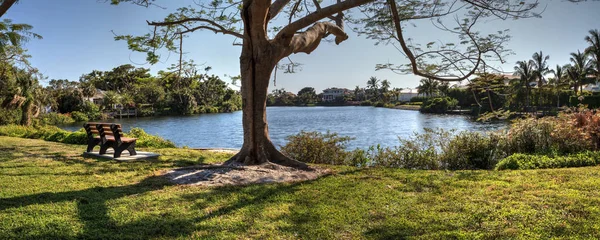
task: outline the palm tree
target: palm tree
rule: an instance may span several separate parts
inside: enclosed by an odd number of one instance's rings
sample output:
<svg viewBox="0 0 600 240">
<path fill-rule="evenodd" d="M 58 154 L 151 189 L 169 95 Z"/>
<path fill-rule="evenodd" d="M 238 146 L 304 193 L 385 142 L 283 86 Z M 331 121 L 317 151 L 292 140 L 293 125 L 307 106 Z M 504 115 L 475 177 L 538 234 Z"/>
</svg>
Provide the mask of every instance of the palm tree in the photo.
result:
<svg viewBox="0 0 600 240">
<path fill-rule="evenodd" d="M 430 78 L 424 78 L 420 80 L 420 84 L 418 87 L 418 93 L 420 94 L 424 94 L 428 97 L 432 97 L 437 90 L 438 86 L 439 83 L 435 80 Z"/>
<path fill-rule="evenodd" d="M 532 57 L 531 63 L 533 66 L 533 70 L 535 70 L 535 74 L 538 81 L 538 87 L 539 87 L 543 86 L 544 82 L 544 75 L 550 72 L 550 69 L 548 68 L 547 61 L 551 57 L 547 55 L 545 56 L 544 56 L 542 51 L 533 54 Z"/>
<path fill-rule="evenodd" d="M 568 74 L 573 82 L 574 89 L 577 94 L 577 88 L 579 87 L 581 92 L 583 89 L 583 85 L 585 81 L 586 76 L 593 71 L 592 65 L 589 59 L 587 53 L 579 51 L 576 53 L 571 53 L 570 61 L 572 62 L 572 66 L 568 70 Z"/>
<path fill-rule="evenodd" d="M 547 55 L 545 57 L 542 51 L 533 54 L 531 60 L 533 67 L 535 71 L 534 75 L 536 76 L 537 80 L 537 86 L 539 94 L 538 99 L 538 105 L 542 105 L 542 100 L 544 99 L 542 96 L 543 87 L 545 83 L 544 75 L 550 72 L 550 70 L 547 64 L 547 59 L 548 61 L 550 57 Z"/>
<path fill-rule="evenodd" d="M 525 107 L 528 108 L 530 103 L 530 97 L 531 87 L 530 83 L 535 80 L 536 77 L 534 67 L 532 61 L 517 61 L 517 66 L 514 67 L 514 75 L 520 77 L 518 87 L 520 88 L 525 87 L 526 91 L 526 96 Z"/>
<path fill-rule="evenodd" d="M 598 29 L 588 31 L 590 35 L 585 37 L 586 42 L 587 42 L 591 45 L 585 49 L 585 53 L 591 56 L 595 69 L 596 80 L 599 81 L 600 79 L 600 33 Z"/>
<path fill-rule="evenodd" d="M 370 98 L 372 99 L 378 97 L 377 95 L 378 95 L 377 93 L 379 89 L 379 80 L 375 77 L 370 77 L 370 78 L 367 83 L 367 87 L 370 91 Z"/>
<path fill-rule="evenodd" d="M 356 87 L 355 85 L 354 93 L 355 101 L 360 101 L 360 96 L 361 88 L 357 85 Z"/>
<path fill-rule="evenodd" d="M 552 72 L 555 76 L 550 83 L 553 85 L 556 90 L 557 94 L 557 107 L 560 107 L 560 89 L 564 84 L 564 78 L 565 78 L 567 74 L 565 70 L 569 67 L 567 66 L 561 66 L 557 64 L 555 69 L 550 70 L 551 74 Z"/>
</svg>

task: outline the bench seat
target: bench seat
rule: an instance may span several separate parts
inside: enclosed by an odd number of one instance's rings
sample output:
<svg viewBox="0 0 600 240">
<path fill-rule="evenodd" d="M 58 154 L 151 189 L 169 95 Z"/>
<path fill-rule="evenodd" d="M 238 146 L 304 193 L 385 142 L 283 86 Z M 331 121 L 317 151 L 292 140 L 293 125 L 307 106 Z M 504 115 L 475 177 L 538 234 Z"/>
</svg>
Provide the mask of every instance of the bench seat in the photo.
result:
<svg viewBox="0 0 600 240">
<path fill-rule="evenodd" d="M 99 154 L 105 154 L 108 148 L 114 148 L 114 158 L 120 157 L 122 152 L 126 150 L 132 155 L 136 155 L 135 144 L 137 139 L 135 138 L 122 137 L 123 134 L 122 129 L 120 124 L 108 123 L 98 123 L 90 122 L 83 125 L 88 137 L 88 143 L 87 152 L 91 152 L 95 146 L 100 146 Z"/>
</svg>

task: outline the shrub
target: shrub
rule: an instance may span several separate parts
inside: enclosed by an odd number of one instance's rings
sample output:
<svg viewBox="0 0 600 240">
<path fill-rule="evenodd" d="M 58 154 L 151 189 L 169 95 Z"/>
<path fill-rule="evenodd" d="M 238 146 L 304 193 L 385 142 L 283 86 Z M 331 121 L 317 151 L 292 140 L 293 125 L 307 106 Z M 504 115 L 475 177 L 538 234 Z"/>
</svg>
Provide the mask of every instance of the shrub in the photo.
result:
<svg viewBox="0 0 600 240">
<path fill-rule="evenodd" d="M 445 142 L 450 136 L 452 132 L 441 130 L 435 130 L 426 128 L 424 134 L 415 134 L 412 138 L 404 139 L 399 138 L 400 144 L 393 148 L 381 148 L 378 146 L 369 148 L 372 164 L 376 166 L 394 167 L 398 168 L 415 169 L 438 169 L 441 167 L 439 161 L 440 151 L 445 146 Z"/>
<path fill-rule="evenodd" d="M 219 113 L 220 111 L 221 110 L 217 107 L 211 106 L 202 106 L 198 109 L 198 113 Z"/>
<path fill-rule="evenodd" d="M 62 125 L 74 123 L 76 121 L 68 114 L 63 114 L 53 112 L 40 115 L 36 121 L 37 124 L 44 125 Z"/>
<path fill-rule="evenodd" d="M 458 101 L 454 99 L 447 97 L 437 97 L 435 98 L 430 98 L 423 102 L 422 106 L 420 110 L 421 112 L 428 113 L 444 113 L 448 111 L 449 109 L 457 107 Z"/>
<path fill-rule="evenodd" d="M 82 105 L 80 109 L 81 112 L 87 116 L 88 120 L 84 120 L 86 121 L 91 120 L 97 120 L 102 118 L 102 113 L 100 110 L 99 106 L 98 106 L 92 102 L 88 101 L 85 101 Z"/>
<path fill-rule="evenodd" d="M 130 137 L 137 138 L 136 145 L 137 146 L 141 147 L 160 148 L 175 148 L 176 146 L 173 142 L 164 139 L 158 136 L 151 135 L 145 132 L 143 129 L 139 128 L 132 128 L 129 133 L 125 134 Z"/>
<path fill-rule="evenodd" d="M 289 142 L 281 148 L 282 153 L 299 161 L 310 163 L 339 165 L 345 163 L 346 158 L 349 154 L 345 151 L 347 143 L 353 138 L 340 136 L 336 133 L 332 133 L 328 132 L 324 134 L 319 132 L 306 132 L 302 131 L 298 134 L 289 136 L 285 139 Z"/>
<path fill-rule="evenodd" d="M 395 104 L 390 103 L 386 103 L 386 105 L 385 103 L 383 107 L 388 108 L 394 108 L 395 106 Z"/>
<path fill-rule="evenodd" d="M 372 106 L 373 104 L 370 100 L 367 100 L 360 102 L 360 106 Z"/>
<path fill-rule="evenodd" d="M 11 125 L 7 125 L 3 126 L 0 126 L 0 136 L 20 137 L 23 138 L 40 139 L 48 141 L 59 142 L 73 144 L 87 144 L 87 137 L 86 133 L 81 130 L 76 132 L 70 132 L 59 128 L 54 126 L 33 126 Z"/>
<path fill-rule="evenodd" d="M 376 107 L 384 107 L 384 103 L 382 102 L 377 102 L 373 105 Z"/>
<path fill-rule="evenodd" d="M 563 156 L 532 155 L 518 153 L 510 156 L 497 163 L 496 170 L 500 170 L 511 169 L 515 170 L 520 169 L 533 169 L 556 168 L 574 167 L 593 166 L 600 164 L 600 152 L 595 152 L 587 151 L 585 152 Z"/>
<path fill-rule="evenodd" d="M 20 109 L 16 109 L 12 110 L 10 109 L 0 108 L 0 125 L 14 124 L 18 124 L 20 122 L 21 116 L 21 111 Z"/>
<path fill-rule="evenodd" d="M 444 168 L 453 170 L 462 169 L 493 169 L 496 164 L 504 155 L 504 154 L 500 146 L 503 140 L 502 135 L 495 133 L 466 132 L 466 131 L 458 134 L 450 139 L 447 144 L 440 159 Z"/>
<path fill-rule="evenodd" d="M 429 97 L 417 96 L 418 97 L 414 97 L 410 99 L 410 102 L 423 102 L 429 99 Z"/>
<path fill-rule="evenodd" d="M 505 151 L 510 154 L 515 153 L 535 153 L 542 154 L 557 153 L 561 154 L 574 153 L 593 149 L 593 145 L 590 140 L 589 131 L 585 128 L 575 123 L 573 119 L 578 116 L 572 115 L 562 115 L 559 117 L 529 118 L 516 120 L 512 125 L 506 136 L 506 140 Z"/>
<path fill-rule="evenodd" d="M 11 125 L 0 126 L 0 136 L 19 137 L 23 138 L 40 139 L 48 141 L 58 142 L 72 144 L 87 144 L 87 135 L 83 128 L 74 132 L 67 131 L 54 126 L 33 126 Z M 155 136 L 145 133 L 141 128 L 132 128 L 130 132 L 125 135 L 127 136 L 137 138 L 136 146 L 142 147 L 161 148 L 172 148 L 176 147 L 174 143 L 157 136 Z"/>
<path fill-rule="evenodd" d="M 72 113 L 71 111 L 71 117 L 75 120 L 73 121 L 80 122 L 84 122 L 89 121 L 88 116 L 85 114 L 81 112 L 77 111 L 73 111 Z"/>
<path fill-rule="evenodd" d="M 576 106 L 580 104 L 587 105 L 588 108 L 593 108 L 591 109 L 599 108 L 600 106 L 600 95 L 596 95 L 578 96 L 575 95 L 570 97 L 569 102 L 572 106 Z"/>
</svg>

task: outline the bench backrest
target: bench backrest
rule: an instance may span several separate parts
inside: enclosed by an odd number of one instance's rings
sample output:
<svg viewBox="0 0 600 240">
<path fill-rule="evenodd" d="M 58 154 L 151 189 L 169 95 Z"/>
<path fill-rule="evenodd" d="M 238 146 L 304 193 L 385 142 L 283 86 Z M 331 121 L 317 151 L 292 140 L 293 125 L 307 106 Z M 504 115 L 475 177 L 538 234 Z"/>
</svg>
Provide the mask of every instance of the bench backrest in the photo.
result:
<svg viewBox="0 0 600 240">
<path fill-rule="evenodd" d="M 93 138 L 95 136 L 110 136 L 121 137 L 123 132 L 120 124 L 108 123 L 89 122 L 83 125 L 89 138 Z M 114 126 L 114 132 L 111 128 L 111 126 Z"/>
</svg>

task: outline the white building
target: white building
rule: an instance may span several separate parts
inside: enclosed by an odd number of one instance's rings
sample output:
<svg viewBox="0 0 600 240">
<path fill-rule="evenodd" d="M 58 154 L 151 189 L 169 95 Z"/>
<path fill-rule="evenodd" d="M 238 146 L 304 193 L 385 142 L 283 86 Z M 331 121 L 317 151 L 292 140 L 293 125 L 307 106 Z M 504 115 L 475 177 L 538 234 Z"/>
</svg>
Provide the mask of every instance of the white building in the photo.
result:
<svg viewBox="0 0 600 240">
<path fill-rule="evenodd" d="M 96 89 L 96 92 L 94 96 L 85 99 L 93 103 L 97 105 L 102 105 L 105 94 L 104 91 L 100 90 L 101 89 Z"/>
<path fill-rule="evenodd" d="M 346 95 L 351 94 L 351 92 L 349 89 L 343 88 L 337 88 L 333 87 L 335 88 L 330 88 L 323 90 L 323 94 L 322 101 L 328 102 L 329 101 L 334 101 L 337 99 L 342 98 Z"/>
<path fill-rule="evenodd" d="M 583 91 L 596 92 L 600 92 L 600 84 L 590 83 L 592 84 L 589 84 L 583 85 Z"/>
<path fill-rule="evenodd" d="M 407 88 L 409 89 L 405 89 L 401 90 L 397 100 L 400 101 L 406 102 L 411 100 L 414 96 L 415 97 L 419 96 L 418 90 L 417 88 L 413 89 Z"/>
</svg>

